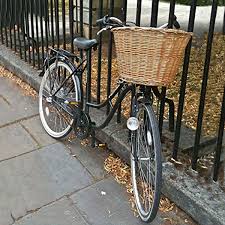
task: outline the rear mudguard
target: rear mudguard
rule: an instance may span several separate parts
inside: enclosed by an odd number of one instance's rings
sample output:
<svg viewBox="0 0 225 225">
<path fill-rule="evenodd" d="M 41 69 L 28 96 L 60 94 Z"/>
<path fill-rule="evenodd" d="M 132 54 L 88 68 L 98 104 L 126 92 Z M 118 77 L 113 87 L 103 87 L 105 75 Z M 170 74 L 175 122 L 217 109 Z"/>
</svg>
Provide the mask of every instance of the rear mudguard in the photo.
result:
<svg viewBox="0 0 225 225">
<path fill-rule="evenodd" d="M 65 62 L 68 66 L 69 64 L 69 66 L 73 72 L 74 81 L 76 82 L 78 91 L 78 100 L 80 103 L 82 99 L 81 98 L 81 86 L 79 77 L 76 75 L 75 70 L 76 72 L 76 68 L 75 64 L 74 64 L 68 59 L 62 56 L 54 56 L 50 58 L 46 58 L 44 61 L 43 67 L 41 73 L 38 75 L 41 77 L 43 77 L 45 73 L 45 72 L 51 64 L 53 64 L 56 60 L 56 59 L 60 61 Z"/>
</svg>

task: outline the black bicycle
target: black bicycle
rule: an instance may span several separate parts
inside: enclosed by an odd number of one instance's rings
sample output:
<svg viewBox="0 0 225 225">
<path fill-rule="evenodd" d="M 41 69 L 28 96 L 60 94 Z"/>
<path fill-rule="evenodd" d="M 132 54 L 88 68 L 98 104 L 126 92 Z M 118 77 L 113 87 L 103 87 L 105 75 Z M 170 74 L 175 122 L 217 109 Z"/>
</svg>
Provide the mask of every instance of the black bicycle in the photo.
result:
<svg viewBox="0 0 225 225">
<path fill-rule="evenodd" d="M 152 221 L 156 216 L 159 206 L 161 190 L 162 176 L 161 149 L 161 145 L 158 125 L 155 114 L 152 108 L 153 94 L 153 87 L 147 87 L 140 85 L 130 83 L 120 80 L 118 82 L 118 86 L 112 94 L 101 104 L 95 104 L 90 102 L 90 90 L 88 86 L 84 89 L 82 75 L 87 67 L 91 49 L 96 49 L 97 43 L 96 39 L 89 40 L 80 36 L 74 40 L 75 46 L 80 50 L 84 51 L 87 55 L 86 59 L 82 59 L 75 55 L 67 51 L 60 49 L 50 49 L 44 65 L 43 77 L 40 88 L 39 95 L 39 111 L 42 124 L 48 134 L 57 139 L 62 138 L 69 134 L 73 128 L 78 138 L 87 138 L 90 134 L 94 136 L 96 130 L 106 127 L 113 117 L 124 98 L 131 93 L 131 115 L 127 122 L 127 126 L 130 131 L 131 149 L 131 165 L 133 189 L 136 201 L 136 205 L 140 216 L 143 221 L 148 222 Z M 89 112 L 90 107 L 98 109 L 106 106 L 108 103 L 112 106 L 108 116 L 102 124 L 97 127 L 90 117 Z M 125 26 L 120 20 L 114 17 L 106 16 L 96 22 L 104 27 L 98 33 L 118 27 Z M 116 98 L 115 105 L 111 104 L 114 98 Z M 178 21 L 174 20 L 175 26 Z M 87 82 L 90 77 L 86 77 Z M 167 27 L 167 24 L 162 26 Z"/>
</svg>

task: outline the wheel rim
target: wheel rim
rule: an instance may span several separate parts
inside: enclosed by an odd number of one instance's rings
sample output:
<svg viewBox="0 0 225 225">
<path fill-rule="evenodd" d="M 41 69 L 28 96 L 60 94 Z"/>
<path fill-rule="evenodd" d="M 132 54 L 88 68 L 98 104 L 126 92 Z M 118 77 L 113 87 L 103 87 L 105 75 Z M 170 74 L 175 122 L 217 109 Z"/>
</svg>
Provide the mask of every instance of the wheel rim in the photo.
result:
<svg viewBox="0 0 225 225">
<path fill-rule="evenodd" d="M 42 123 L 44 127 L 48 134 L 55 138 L 59 138 L 63 137 L 68 134 L 71 130 L 72 125 L 74 120 L 68 116 L 62 108 L 51 99 L 51 95 L 63 81 L 65 77 L 72 73 L 72 69 L 68 65 L 64 63 L 59 61 L 57 64 L 57 70 L 54 62 L 46 71 L 41 83 L 39 95 L 39 112 Z M 71 97 L 73 96 L 77 101 L 78 95 L 77 90 L 76 83 L 73 76 L 65 84 L 56 95 L 58 98 Z M 70 92 L 69 87 L 70 89 L 71 82 L 73 82 L 74 90 Z M 64 103 L 64 107 L 68 107 L 65 105 Z M 51 78 L 51 83 L 50 81 Z"/>
<path fill-rule="evenodd" d="M 139 110 L 137 117 L 140 123 L 139 128 L 136 132 L 135 136 L 136 142 L 135 140 L 136 145 L 134 146 L 136 149 L 136 156 L 131 155 L 131 165 L 133 186 L 136 204 L 139 214 L 144 221 L 148 221 L 151 215 L 154 205 L 156 180 L 155 178 L 157 174 L 157 167 L 155 163 L 155 154 L 154 150 L 155 146 L 153 134 L 151 124 L 146 107 L 142 105 Z"/>
</svg>

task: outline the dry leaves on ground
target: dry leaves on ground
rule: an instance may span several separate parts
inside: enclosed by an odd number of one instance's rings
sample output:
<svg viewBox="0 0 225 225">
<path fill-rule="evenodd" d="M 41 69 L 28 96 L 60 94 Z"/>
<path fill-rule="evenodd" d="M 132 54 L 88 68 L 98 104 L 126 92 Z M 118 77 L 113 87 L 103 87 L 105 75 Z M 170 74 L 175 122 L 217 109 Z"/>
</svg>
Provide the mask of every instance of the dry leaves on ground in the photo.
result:
<svg viewBox="0 0 225 225">
<path fill-rule="evenodd" d="M 125 163 L 118 157 L 113 154 L 109 154 L 111 155 L 105 160 L 104 165 L 105 170 L 112 175 L 117 182 L 125 186 L 127 191 L 128 194 L 129 192 L 130 201 L 133 212 L 134 210 L 135 215 L 137 215 L 137 210 L 135 206 L 135 199 L 134 199 L 132 186 L 131 179 L 131 170 L 129 166 Z M 163 212 L 167 212 L 173 210 L 174 206 L 174 203 L 173 203 L 167 198 L 163 196 L 162 196 L 160 201 L 160 205 L 159 210 Z"/>
</svg>

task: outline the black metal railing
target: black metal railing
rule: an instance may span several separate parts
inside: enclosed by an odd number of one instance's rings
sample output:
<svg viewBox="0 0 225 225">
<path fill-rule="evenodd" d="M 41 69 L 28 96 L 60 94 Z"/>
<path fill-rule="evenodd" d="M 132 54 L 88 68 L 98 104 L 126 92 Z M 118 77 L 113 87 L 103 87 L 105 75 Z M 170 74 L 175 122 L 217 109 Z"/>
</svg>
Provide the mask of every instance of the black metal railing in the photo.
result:
<svg viewBox="0 0 225 225">
<path fill-rule="evenodd" d="M 57 48 L 60 47 L 75 52 L 73 41 L 76 36 L 86 36 L 90 38 L 95 37 L 95 30 L 96 30 L 94 18 L 100 18 L 106 13 L 112 16 L 120 16 L 125 23 L 128 11 L 128 4 L 127 0 L 120 1 L 110 0 L 107 6 L 105 1 L 101 0 L 92 1 L 72 0 L 0 0 L 0 42 L 19 54 L 20 58 L 31 64 L 34 67 L 40 69 L 45 57 L 45 53 L 49 46 Z M 111 32 L 105 36 L 102 33 L 98 38 L 99 45 L 97 53 L 94 59 L 89 53 L 88 80 L 89 85 L 87 91 L 90 93 L 95 93 L 96 100 L 100 104 L 103 90 L 106 97 L 110 95 L 112 87 L 112 77 L 113 73 L 112 69 L 114 49 L 113 40 Z M 202 69 L 203 73 L 202 75 L 198 109 L 196 114 L 197 122 L 195 129 L 195 140 L 192 148 L 192 168 L 196 171 L 199 157 L 199 150 L 206 145 L 201 141 L 202 133 L 202 129 L 206 100 L 207 85 L 210 72 L 211 53 L 213 48 L 214 29 L 218 6 L 217 0 L 213 0 L 211 10 L 210 21 L 205 51 L 205 61 Z M 185 51 L 183 66 L 179 88 L 179 96 L 176 113 L 175 128 L 172 153 L 171 157 L 179 161 L 181 133 L 184 120 L 184 108 L 187 95 L 187 88 L 191 55 L 191 50 L 193 47 L 193 40 L 191 39 Z M 221 104 L 221 117 L 218 127 L 219 133 L 206 142 L 211 144 L 212 152 L 215 150 L 214 175 L 212 179 L 217 180 L 218 172 L 221 159 L 221 152 L 223 148 L 223 140 L 225 100 L 223 94 L 223 100 Z M 170 131 L 173 131 L 174 103 L 166 98 L 167 94 L 167 88 L 162 88 L 160 93 L 156 90 L 157 96 L 160 100 L 159 119 L 159 127 L 162 134 L 164 127 L 165 108 L 169 102 Z M 151 10 L 149 18 L 150 26 L 156 27 L 158 22 L 159 0 L 152 0 Z M 187 31 L 192 32 L 194 31 L 196 15 L 197 0 L 192 0 L 189 15 Z M 135 20 L 137 26 L 140 26 L 142 15 L 142 1 L 138 0 L 136 5 Z M 176 4 L 175 0 L 171 0 L 168 15 L 168 22 L 170 27 L 172 27 L 172 22 L 176 8 Z M 96 66 L 95 87 L 92 83 L 92 65 Z M 117 121 L 121 122 L 121 107 L 119 107 Z M 225 14 L 224 12 L 223 25 L 222 31 L 225 35 Z M 103 77 L 107 72 L 106 83 L 102 82 Z M 103 59 L 107 66 L 107 70 L 103 69 Z M 103 40 L 107 39 L 108 44 Z M 110 106 L 107 106 L 108 113 Z M 120 10 L 115 10 L 117 6 Z M 120 6 L 116 5 L 120 2 Z"/>
<path fill-rule="evenodd" d="M 218 132 L 217 142 L 215 150 L 215 153 L 214 168 L 213 178 L 216 182 L 218 179 L 218 174 L 220 167 L 221 161 L 224 161 L 221 158 L 222 147 L 223 143 L 224 128 L 225 120 L 225 87 L 224 85 L 224 90 L 222 103 L 221 108 L 221 113 Z"/>
</svg>

